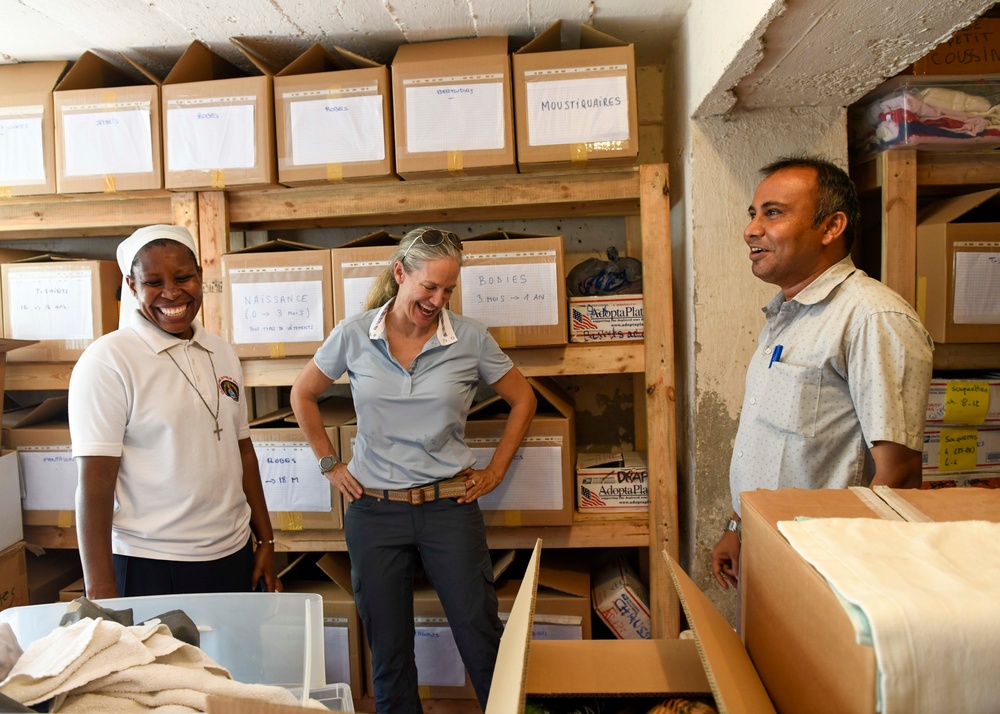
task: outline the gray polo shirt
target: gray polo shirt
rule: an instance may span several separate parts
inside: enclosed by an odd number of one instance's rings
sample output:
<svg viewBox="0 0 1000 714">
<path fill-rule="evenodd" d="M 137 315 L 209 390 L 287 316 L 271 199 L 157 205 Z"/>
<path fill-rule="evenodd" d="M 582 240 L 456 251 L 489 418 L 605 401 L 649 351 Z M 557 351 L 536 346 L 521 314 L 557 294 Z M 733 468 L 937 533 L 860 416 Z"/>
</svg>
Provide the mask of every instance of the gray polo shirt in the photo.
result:
<svg viewBox="0 0 1000 714">
<path fill-rule="evenodd" d="M 365 487 L 383 489 L 403 489 L 447 478 L 473 465 L 476 459 L 464 440 L 466 419 L 480 382 L 495 384 L 514 366 L 482 323 L 442 310 L 436 334 L 430 337 L 407 371 L 390 353 L 383 323 L 390 304 L 347 319 L 338 324 L 313 358 L 318 368 L 332 380 L 348 373 L 358 421 L 358 432 L 348 470 Z"/>
</svg>

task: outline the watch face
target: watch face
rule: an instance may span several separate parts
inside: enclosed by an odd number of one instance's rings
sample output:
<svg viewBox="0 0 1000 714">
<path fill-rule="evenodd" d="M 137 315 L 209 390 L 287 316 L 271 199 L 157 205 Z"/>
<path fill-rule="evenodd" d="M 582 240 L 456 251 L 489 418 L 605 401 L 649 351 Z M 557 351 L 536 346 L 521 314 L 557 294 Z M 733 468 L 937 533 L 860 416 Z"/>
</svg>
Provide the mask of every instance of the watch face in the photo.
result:
<svg viewBox="0 0 1000 714">
<path fill-rule="evenodd" d="M 336 462 L 336 458 L 333 456 L 326 456 L 321 458 L 319 462 L 320 469 L 324 473 L 332 469 Z"/>
</svg>

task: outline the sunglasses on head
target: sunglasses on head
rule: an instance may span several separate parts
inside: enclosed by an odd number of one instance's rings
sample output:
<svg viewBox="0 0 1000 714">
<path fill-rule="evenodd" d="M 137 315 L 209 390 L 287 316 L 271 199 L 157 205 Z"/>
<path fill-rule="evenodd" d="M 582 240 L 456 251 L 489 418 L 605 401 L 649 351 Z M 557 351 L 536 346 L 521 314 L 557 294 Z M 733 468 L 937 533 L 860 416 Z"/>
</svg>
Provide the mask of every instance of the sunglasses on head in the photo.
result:
<svg viewBox="0 0 1000 714">
<path fill-rule="evenodd" d="M 457 250 L 461 251 L 462 247 L 461 242 L 457 235 L 449 231 L 443 231 L 436 229 L 428 229 L 422 233 L 408 245 L 400 259 L 400 263 L 404 261 L 409 251 L 418 241 L 429 247 L 439 246 L 447 239 Z"/>
</svg>

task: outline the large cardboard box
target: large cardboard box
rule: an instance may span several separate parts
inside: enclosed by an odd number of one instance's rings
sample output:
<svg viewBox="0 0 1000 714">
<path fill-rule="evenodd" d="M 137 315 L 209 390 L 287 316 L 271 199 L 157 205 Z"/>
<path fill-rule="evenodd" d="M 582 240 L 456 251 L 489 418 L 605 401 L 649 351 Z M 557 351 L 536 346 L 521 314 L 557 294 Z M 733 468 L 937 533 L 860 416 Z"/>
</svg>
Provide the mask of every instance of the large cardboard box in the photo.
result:
<svg viewBox="0 0 1000 714">
<path fill-rule="evenodd" d="M 960 30 L 925 56 L 915 62 L 912 67 L 914 75 L 953 75 L 974 76 L 1000 73 L 1000 18 L 992 17 L 978 19 L 968 26 Z"/>
<path fill-rule="evenodd" d="M 333 300 L 334 326 L 344 319 L 361 313 L 368 294 L 376 279 L 386 268 L 399 243 L 399 238 L 384 231 L 378 231 L 354 240 L 331 250 L 331 257 L 333 273 Z"/>
<path fill-rule="evenodd" d="M 396 170 L 404 178 L 435 178 L 452 175 L 516 173 L 512 111 L 510 62 L 506 35 L 400 45 L 391 66 Z"/>
<path fill-rule="evenodd" d="M 1000 520 L 1000 492 L 986 489 L 896 490 L 880 487 L 873 490 L 861 489 L 805 491 L 794 489 L 742 493 L 743 543 L 741 558 L 742 634 L 751 659 L 778 711 L 849 714 L 876 712 L 877 668 L 873 647 L 857 644 L 854 626 L 840 600 L 820 574 L 797 554 L 777 528 L 777 523 L 801 517 L 868 518 L 911 521 Z"/>
<path fill-rule="evenodd" d="M 251 438 L 257 455 L 266 500 L 273 528 L 280 531 L 325 530 L 338 530 L 343 528 L 343 496 L 320 471 L 315 457 L 301 429 L 288 426 L 284 419 L 292 412 L 288 408 L 259 418 L 250 423 Z M 337 426 L 325 428 L 332 444 L 338 444 Z M 349 414 L 353 417 L 353 410 L 348 404 Z"/>
<path fill-rule="evenodd" d="M 929 391 L 926 420 L 927 424 L 987 424 L 1000 423 L 1000 373 L 986 373 L 976 374 L 966 373 L 959 376 L 937 376 L 932 378 Z"/>
<path fill-rule="evenodd" d="M 643 295 L 617 295 L 594 297 L 569 297 L 569 342 L 609 342 L 640 341 L 644 340 L 644 322 Z"/>
<path fill-rule="evenodd" d="M 649 639 L 653 630 L 649 605 L 650 600 L 648 590 L 625 558 L 619 557 L 607 563 L 595 573 L 592 597 L 594 610 L 615 636 L 620 639 Z"/>
<path fill-rule="evenodd" d="M 998 223 L 995 219 L 1000 200 L 998 188 L 944 199 L 929 206 L 919 213 L 917 231 L 917 311 L 934 341 L 966 343 L 1000 342 L 1000 301 L 996 298 L 1000 283 L 1000 244 L 997 240 Z"/>
<path fill-rule="evenodd" d="M 80 57 L 53 92 L 55 116 L 55 134 L 57 185 L 58 193 L 88 193 L 163 189 L 160 92 L 158 79 L 147 71 L 135 76 L 89 50 Z"/>
<path fill-rule="evenodd" d="M 565 45 L 562 40 L 562 22 L 558 21 L 544 32 L 512 55 L 518 167 L 523 172 L 559 168 L 593 168 L 635 164 L 638 154 L 638 127 L 634 46 L 586 25 L 581 25 L 577 44 Z"/>
<path fill-rule="evenodd" d="M 38 553 L 32 552 L 26 555 L 26 560 L 29 596 L 29 603 L 33 605 L 60 602 L 60 594 L 61 590 L 82 577 L 82 568 L 79 552 L 75 549 L 51 549 Z"/>
<path fill-rule="evenodd" d="M 20 607 L 29 605 L 29 594 L 27 580 L 25 544 L 22 540 L 0 550 L 0 611 L 13 607 Z"/>
<path fill-rule="evenodd" d="M 274 136 L 273 75 L 277 69 L 255 51 L 256 44 L 249 40 L 234 38 L 234 42 L 255 68 L 256 72 L 244 71 L 211 50 L 199 40 L 192 42 L 164 80 L 161 88 L 163 137 L 164 186 L 172 190 L 224 189 L 277 184 L 277 166 Z"/>
<path fill-rule="evenodd" d="M 645 453 L 620 451 L 615 453 L 581 453 L 577 454 L 576 483 L 577 509 L 583 513 L 647 512 L 649 504 L 648 493 L 648 463 Z"/>
<path fill-rule="evenodd" d="M 365 679 L 363 664 L 362 632 L 361 623 L 355 603 L 350 574 L 350 563 L 347 553 L 325 553 L 317 558 L 308 554 L 301 554 L 279 574 L 285 592 L 318 593 L 323 599 L 323 626 L 326 683 L 347 683 L 359 698 L 364 691 Z"/>
<path fill-rule="evenodd" d="M 571 640 L 592 639 L 592 617 L 590 590 L 591 583 L 589 565 L 579 553 L 562 550 L 549 550 L 542 555 L 538 570 L 535 612 L 531 637 L 536 640 Z M 512 604 L 523 581 L 523 573 L 517 572 L 510 578 L 506 572 L 495 580 L 498 598 L 505 604 Z M 510 607 L 504 607 L 500 612 L 501 621 L 506 622 L 510 614 Z"/>
<path fill-rule="evenodd" d="M 550 378 L 528 378 L 539 400 L 536 414 L 503 481 L 495 490 L 478 499 L 487 526 L 567 526 L 572 524 L 574 509 L 575 457 L 575 413 L 571 398 Z M 472 407 L 467 421 L 465 439 L 477 460 L 472 468 L 485 468 L 493 455 L 509 416 L 509 407 L 498 395 Z"/>
<path fill-rule="evenodd" d="M 922 475 L 921 489 L 930 490 L 945 488 L 1000 488 L 1000 468 L 995 468 L 971 471 L 936 471 L 932 472 L 924 471 Z"/>
<path fill-rule="evenodd" d="M 5 415 L 5 430 L 9 446 L 17 451 L 23 491 L 21 502 L 23 524 L 69 528 L 75 526 L 75 495 L 78 478 L 77 467 L 72 455 L 68 418 L 67 397 L 49 397 L 36 407 L 26 409 L 16 415 Z"/>
<path fill-rule="evenodd" d="M 453 293 L 450 305 L 453 311 L 473 318 L 485 324 L 501 347 L 506 348 L 567 344 L 566 291 L 564 276 L 564 236 L 540 236 L 499 231 L 480 235 L 463 241 L 463 264 L 458 285 Z"/>
<path fill-rule="evenodd" d="M 118 296 L 121 285 L 121 273 L 115 261 L 74 259 L 47 254 L 24 260 L 0 265 L 2 295 L 4 335 L 13 339 L 32 340 L 37 342 L 11 353 L 8 359 L 13 362 L 74 362 L 95 339 L 118 328 L 119 311 Z"/>
<path fill-rule="evenodd" d="M 367 180 L 394 177 L 389 68 L 338 47 L 329 51 L 317 42 L 274 77 L 275 121 L 279 182 L 289 186 L 338 181 Z"/>
<path fill-rule="evenodd" d="M 280 358 L 292 356 L 313 356 L 333 327 L 331 250 L 281 239 L 222 255 L 223 290 L 224 294 L 223 337 L 232 344 L 240 358 Z"/>
<path fill-rule="evenodd" d="M 68 61 L 51 61 L 1 65 L 0 70 L 0 198 L 13 196 L 54 194 L 57 186 L 55 167 L 53 89 L 69 65 Z"/>
<path fill-rule="evenodd" d="M 735 714 L 767 714 L 774 709 L 737 635 L 706 597 L 668 554 L 664 554 L 694 639 L 535 641 L 531 637 L 540 545 L 538 541 L 524 583 L 517 596 L 501 642 L 487 714 L 512 714 L 523 711 L 526 699 L 539 700 L 550 697 L 598 697 L 604 700 L 645 698 L 677 695 L 712 697 L 717 711 Z"/>
<path fill-rule="evenodd" d="M 978 426 L 961 426 L 929 425 L 925 428 L 922 461 L 924 472 L 966 471 L 1000 467 L 1000 425 Z"/>
</svg>

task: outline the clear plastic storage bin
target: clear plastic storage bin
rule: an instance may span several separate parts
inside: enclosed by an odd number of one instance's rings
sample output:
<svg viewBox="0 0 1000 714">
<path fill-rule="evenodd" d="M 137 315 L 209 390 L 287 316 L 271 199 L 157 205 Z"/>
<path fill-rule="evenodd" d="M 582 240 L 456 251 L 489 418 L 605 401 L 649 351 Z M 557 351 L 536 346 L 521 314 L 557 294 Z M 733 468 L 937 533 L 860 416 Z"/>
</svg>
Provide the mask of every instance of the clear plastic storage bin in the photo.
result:
<svg viewBox="0 0 1000 714">
<path fill-rule="evenodd" d="M 353 714 L 355 712 L 350 685 L 345 683 L 327 684 L 323 687 L 310 689 L 310 698 L 323 704 L 328 710 L 336 712 L 345 712 Z M 301 696 L 301 689 L 293 689 L 292 692 L 297 696 Z"/>
<path fill-rule="evenodd" d="M 202 651 L 228 670 L 236 681 L 302 688 L 306 683 L 306 653 L 309 653 L 309 690 L 325 687 L 322 599 L 318 594 L 298 593 L 222 593 L 121 598 L 95 601 L 100 605 L 115 610 L 132 609 L 135 623 L 139 623 L 172 610 L 183 610 L 198 626 Z M 0 622 L 9 623 L 22 649 L 54 630 L 67 610 L 67 602 L 11 608 L 0 611 Z"/>
<path fill-rule="evenodd" d="M 864 158 L 894 147 L 905 146 L 914 148 L 959 150 L 1000 147 L 1000 74 L 975 77 L 955 76 L 908 76 L 897 76 L 885 82 L 853 105 L 849 111 L 850 138 L 852 155 L 856 158 Z"/>
</svg>

